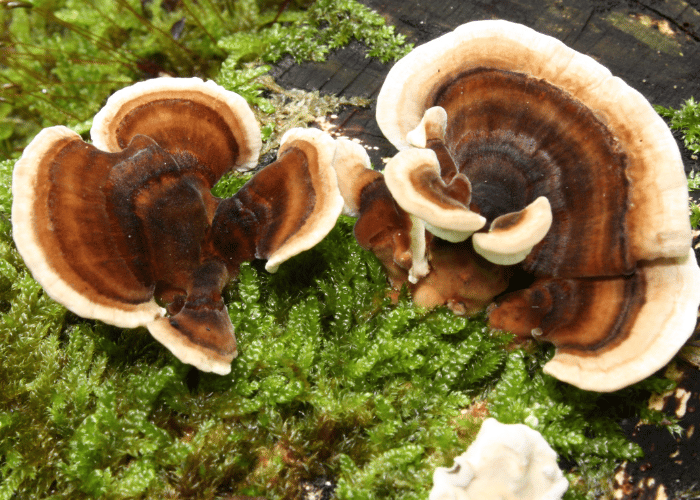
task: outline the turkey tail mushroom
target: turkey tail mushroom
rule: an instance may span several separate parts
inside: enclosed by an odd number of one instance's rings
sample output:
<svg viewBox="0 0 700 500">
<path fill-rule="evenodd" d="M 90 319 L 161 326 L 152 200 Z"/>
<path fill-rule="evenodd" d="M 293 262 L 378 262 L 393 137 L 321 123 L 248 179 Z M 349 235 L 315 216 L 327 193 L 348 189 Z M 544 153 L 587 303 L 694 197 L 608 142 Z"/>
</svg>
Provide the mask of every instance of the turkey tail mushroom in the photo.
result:
<svg viewBox="0 0 700 500">
<path fill-rule="evenodd" d="M 107 205 L 108 194 L 102 190 L 113 166 L 129 161 L 138 153 L 154 154 L 162 153 L 155 142 L 143 136 L 121 152 L 105 153 L 82 141 L 79 135 L 65 127 L 57 126 L 42 130 L 27 147 L 14 167 L 12 219 L 14 239 L 20 254 L 34 277 L 50 296 L 80 316 L 98 319 L 117 326 L 130 328 L 147 323 L 164 313 L 153 299 L 153 285 L 137 256 L 122 256 L 120 250 L 126 243 L 119 226 L 113 227 Z"/>
<path fill-rule="evenodd" d="M 361 146 L 346 140 L 338 140 L 334 165 L 338 175 L 347 213 L 358 218 L 353 232 L 360 246 L 373 252 L 382 263 L 394 288 L 399 290 L 405 283 L 411 291 L 414 303 L 426 308 L 447 303 L 456 314 L 470 314 L 480 311 L 497 295 L 507 288 L 508 269 L 488 262 L 474 252 L 470 243 L 457 243 L 451 247 L 425 230 L 426 224 L 419 217 L 410 214 L 401 206 L 412 207 L 411 202 L 421 196 L 409 191 L 404 197 L 393 197 L 387 185 L 392 181 L 392 167 L 387 166 L 385 174 L 371 169 L 367 154 Z M 436 203 L 419 200 L 426 212 L 428 220 L 440 221 L 438 214 L 452 210 L 451 219 L 460 224 L 465 213 L 469 224 L 483 224 L 483 219 L 468 211 L 463 204 L 454 203 L 442 208 L 439 203 L 441 188 L 431 185 L 435 192 Z M 418 162 L 424 174 L 446 189 L 434 172 L 438 168 L 434 153 L 428 151 L 404 159 L 410 163 L 424 155 L 424 163 Z M 402 158 L 391 160 L 401 162 Z"/>
<path fill-rule="evenodd" d="M 688 255 L 674 259 L 659 259 L 639 263 L 634 275 L 621 277 L 537 280 L 530 288 L 508 294 L 496 301 L 489 311 L 490 322 L 493 327 L 510 331 L 521 336 L 531 335 L 554 344 L 557 348 L 555 355 L 544 367 L 545 372 L 581 388 L 603 392 L 618 390 L 645 378 L 663 367 L 682 347 L 696 325 L 700 290 L 700 272 L 691 249 Z"/>
<path fill-rule="evenodd" d="M 213 244 L 216 252 L 227 260 L 230 267 L 237 268 L 240 262 L 255 259 L 267 259 L 266 269 L 270 272 L 275 272 L 281 263 L 315 245 L 329 233 L 343 209 L 343 201 L 332 165 L 335 149 L 335 142 L 328 134 L 316 129 L 302 129 L 296 128 L 289 131 L 283 136 L 277 160 L 260 171 L 233 196 L 220 204 L 212 223 Z M 247 241 L 246 245 L 241 245 L 239 241 Z"/>
<path fill-rule="evenodd" d="M 110 152 L 120 151 L 138 134 L 147 135 L 177 159 L 182 154 L 191 161 L 195 158 L 198 164 L 206 165 L 210 187 L 225 173 L 231 170 L 245 171 L 256 167 L 262 143 L 258 124 L 252 111 L 243 97 L 233 92 L 228 91 L 211 81 L 204 82 L 198 78 L 176 78 L 162 77 L 139 82 L 114 93 L 94 118 L 91 133 L 93 144 L 99 149 Z"/>
<path fill-rule="evenodd" d="M 491 325 L 554 342 L 558 350 L 547 371 L 580 387 L 604 391 L 636 382 L 663 366 L 692 333 L 700 295 L 697 261 L 687 258 L 691 237 L 687 211 L 687 186 L 680 154 L 671 132 L 644 97 L 591 58 L 525 26 L 503 21 L 476 21 L 413 50 L 391 69 L 377 99 L 377 121 L 384 134 L 400 151 L 387 167 L 387 184 L 392 195 L 407 212 L 421 219 L 436 237 L 427 252 L 434 255 L 437 244 L 458 253 L 457 242 L 466 238 L 478 253 L 496 265 L 513 266 L 529 275 L 535 284 L 500 299 L 491 312 Z M 491 229 L 454 230 L 445 215 L 431 219 L 424 207 L 430 205 L 449 212 L 477 213 Z M 643 362 L 626 364 L 631 377 L 616 374 L 611 382 L 612 351 L 623 356 L 627 349 Z M 673 291 L 659 292 L 662 281 L 669 291 L 674 281 L 686 292 L 682 300 Z M 639 320 L 653 310 L 669 321 Z M 393 168 L 413 162 L 413 168 Z M 433 275 L 438 264 L 430 259 Z"/>
<path fill-rule="evenodd" d="M 338 139 L 333 165 L 338 178 L 340 191 L 344 199 L 344 213 L 358 218 L 354 228 L 354 234 L 360 246 L 373 252 L 382 263 L 387 271 L 390 282 L 398 289 L 408 280 L 408 271 L 415 260 L 425 260 L 425 254 L 413 237 L 416 233 L 410 216 L 398 205 L 389 192 L 383 174 L 372 169 L 368 155 L 362 146 L 345 139 Z"/>
<path fill-rule="evenodd" d="M 79 315 L 123 327 L 146 326 L 152 335 L 182 361 L 203 370 L 226 375 L 237 352 L 232 324 L 221 296 L 222 288 L 237 275 L 240 262 L 257 258 L 269 259 L 267 269 L 273 272 L 284 260 L 314 245 L 329 232 L 343 207 L 332 165 L 334 140 L 318 131 L 290 131 L 283 142 L 278 161 L 262 169 L 231 199 L 219 200 L 209 190 L 223 174 L 233 169 L 249 168 L 257 161 L 260 145 L 259 129 L 252 113 L 240 96 L 198 79 L 163 79 L 137 84 L 116 93 L 98 115 L 93 130 L 94 141 L 106 150 L 84 143 L 79 136 L 62 126 L 43 130 L 26 149 L 13 172 L 13 232 L 18 249 L 33 275 L 51 297 Z"/>
</svg>

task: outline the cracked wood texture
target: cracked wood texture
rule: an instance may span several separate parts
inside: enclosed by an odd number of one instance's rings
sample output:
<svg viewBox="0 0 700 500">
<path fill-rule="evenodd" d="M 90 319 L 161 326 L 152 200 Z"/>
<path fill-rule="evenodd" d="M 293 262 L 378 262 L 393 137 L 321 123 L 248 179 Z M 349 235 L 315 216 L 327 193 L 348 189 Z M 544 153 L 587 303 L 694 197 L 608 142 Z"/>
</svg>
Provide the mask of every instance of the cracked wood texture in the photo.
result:
<svg viewBox="0 0 700 500">
<path fill-rule="evenodd" d="M 644 95 L 651 103 L 678 108 L 690 96 L 700 99 L 700 0 L 440 0 L 359 0 L 378 12 L 413 44 L 419 45 L 450 31 L 462 24 L 473 20 L 502 19 L 524 24 L 542 33 L 553 36 L 578 51 L 591 56 Z M 667 431 L 621 422 L 628 434 L 643 446 L 646 456 L 638 462 L 625 464 L 616 476 L 615 499 L 696 498 L 700 495 L 700 450 L 696 437 L 700 431 L 700 407 L 697 403 L 700 392 L 700 376 L 697 367 L 685 366 L 682 386 L 686 389 L 687 412 L 680 416 L 676 408 L 663 408 L 679 419 L 684 429 L 683 436 L 673 437 Z M 357 139 L 366 147 L 375 168 L 383 169 L 383 159 L 393 156 L 397 151 L 382 135 L 374 118 L 377 94 L 392 63 L 384 64 L 375 59 L 367 58 L 364 46 L 356 41 L 330 54 L 326 62 L 296 65 L 291 58 L 283 59 L 271 72 L 278 83 L 287 88 L 299 88 L 350 97 L 359 96 L 373 99 L 370 108 L 347 107 L 332 122 L 338 134 Z M 686 170 L 700 170 L 700 162 L 683 149 L 679 139 Z"/>
</svg>

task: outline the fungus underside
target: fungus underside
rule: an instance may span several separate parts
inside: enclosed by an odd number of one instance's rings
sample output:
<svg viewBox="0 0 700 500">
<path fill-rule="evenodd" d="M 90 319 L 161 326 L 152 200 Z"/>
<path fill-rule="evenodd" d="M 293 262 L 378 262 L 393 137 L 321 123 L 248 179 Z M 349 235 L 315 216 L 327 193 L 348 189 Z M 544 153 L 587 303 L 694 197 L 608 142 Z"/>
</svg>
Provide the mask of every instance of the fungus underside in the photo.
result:
<svg viewBox="0 0 700 500">
<path fill-rule="evenodd" d="M 639 449 L 625 441 L 617 422 L 620 418 L 634 416 L 660 423 L 663 416 L 645 408 L 649 392 L 667 390 L 672 382 L 656 376 L 623 391 L 603 396 L 575 389 L 542 374 L 541 367 L 553 350 L 536 348 L 505 350 L 510 337 L 489 335 L 483 316 L 467 321 L 442 308 L 430 313 L 416 308 L 403 296 L 396 305 L 386 299 L 387 285 L 379 262 L 354 242 L 351 219 L 343 217 L 325 241 L 281 267 L 276 275 L 265 273 L 262 261 L 242 266 L 240 279 L 226 289 L 226 300 L 239 341 L 240 353 L 227 377 L 200 373 L 172 357 L 142 329 L 125 330 L 78 318 L 48 298 L 27 271 L 12 243 L 10 221 L 12 159 L 0 164 L 0 498 L 222 498 L 229 494 L 263 495 L 267 498 L 300 498 L 303 484 L 322 476 L 337 484 L 336 498 L 426 498 L 435 466 L 449 466 L 475 436 L 483 399 L 492 415 L 507 423 L 524 422 L 540 430 L 571 469 L 569 498 L 593 497 L 608 490 L 613 467 L 621 461 L 639 456 Z M 76 65 L 69 75 L 67 61 L 42 83 L 63 98 L 47 100 L 32 90 L 12 101 L 13 111 L 0 116 L 2 127 L 12 127 L 1 146 L 14 156 L 42 125 L 68 122 L 82 132 L 104 97 L 136 76 L 117 55 L 135 50 L 143 40 L 126 49 L 108 48 L 106 65 Z M 147 22 L 171 29 L 173 19 L 159 12 L 154 19 L 130 21 L 172 63 L 188 56 L 206 57 L 213 48 L 205 43 L 189 46 L 150 32 Z M 0 16 L 17 15 L 8 33 L 25 44 L 60 30 L 46 21 L 30 21 L 31 12 L 15 9 Z M 90 21 L 90 3 L 66 2 L 65 12 L 73 12 L 74 29 L 62 30 L 73 55 L 87 49 L 78 21 Z M 99 92 L 86 91 L 81 99 L 92 112 L 78 116 L 65 96 L 78 92 L 79 80 L 96 81 Z M 214 192 L 227 197 L 242 185 L 247 176 L 223 178 Z M 94 14 L 104 30 L 94 29 L 102 37 L 121 35 L 116 20 Z M 30 86 L 36 83 L 16 65 L 2 72 L 16 84 Z M 242 33 L 251 28 L 242 6 L 236 14 Z M 204 27 L 217 24 L 217 13 L 198 16 Z M 210 2 L 182 2 L 190 9 L 206 9 Z M 252 94 L 261 97 L 258 80 L 248 80 Z M 350 1 L 340 7 L 369 15 Z M 20 108 L 34 117 L 25 124 Z M 45 50 L 60 59 L 53 44 Z M 29 66 L 38 52 L 20 62 Z M 142 5 L 124 0 L 115 5 Z M 215 50 L 220 61 L 229 56 Z M 598 410 L 603 397 L 607 411 Z M 288 20 L 306 15 L 297 11 Z"/>
</svg>

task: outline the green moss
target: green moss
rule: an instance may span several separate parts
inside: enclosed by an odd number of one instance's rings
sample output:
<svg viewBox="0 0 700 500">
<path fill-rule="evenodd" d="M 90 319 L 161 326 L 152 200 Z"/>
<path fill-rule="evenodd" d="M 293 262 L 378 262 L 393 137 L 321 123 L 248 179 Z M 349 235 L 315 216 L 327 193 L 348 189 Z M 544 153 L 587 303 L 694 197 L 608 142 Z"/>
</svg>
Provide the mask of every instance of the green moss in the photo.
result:
<svg viewBox="0 0 700 500">
<path fill-rule="evenodd" d="M 671 129 L 682 131 L 685 147 L 691 152 L 696 154 L 700 153 L 700 103 L 695 101 L 692 96 L 684 102 L 680 109 L 666 108 L 662 106 L 654 106 L 655 110 L 663 117 L 669 121 L 669 125 Z"/>
<path fill-rule="evenodd" d="M 664 392 L 674 386 L 673 382 L 664 378 L 654 377 L 612 394 L 603 394 L 585 391 L 558 381 L 542 372 L 542 366 L 553 355 L 553 348 L 533 354 L 520 350 L 510 353 L 503 375 L 489 396 L 491 415 L 503 423 L 524 423 L 539 431 L 561 457 L 573 465 L 567 475 L 572 487 L 565 498 L 600 498 L 610 491 L 611 478 L 616 467 L 623 461 L 631 461 L 642 457 L 641 449 L 625 438 L 618 423 L 625 418 L 635 418 L 660 425 L 667 416 L 649 409 L 646 402 L 651 394 Z M 669 431 L 678 431 L 676 423 L 669 423 Z"/>
<path fill-rule="evenodd" d="M 690 221 L 692 229 L 698 229 L 700 226 L 700 206 L 695 202 L 691 200 L 690 203 Z"/>
<path fill-rule="evenodd" d="M 26 272 L 6 233 L 0 263 L 4 309 L 0 317 L 0 458 L 0 498 L 35 498 L 39 490 L 47 498 L 219 498 L 229 492 L 278 498 L 300 498 L 302 483 L 324 475 L 337 481 L 337 498 L 426 498 L 435 466 L 448 465 L 472 440 L 479 422 L 464 418 L 464 408 L 486 396 L 490 413 L 505 422 L 525 422 L 541 431 L 559 453 L 576 466 L 570 478 L 583 477 L 597 488 L 616 462 L 637 456 L 639 451 L 624 440 L 616 423 L 624 409 L 640 415 L 649 387 L 636 388 L 614 397 L 582 392 L 543 375 L 540 368 L 546 356 L 503 350 L 511 337 L 490 334 L 483 318 L 460 319 L 445 309 L 426 311 L 413 307 L 405 296 L 392 305 L 380 263 L 356 244 L 351 233 L 353 220 L 343 216 L 327 240 L 282 266 L 276 275 L 265 273 L 261 261 L 243 265 L 239 279 L 224 292 L 241 350 L 228 377 L 204 374 L 177 361 L 142 329 L 124 330 L 77 318 L 48 298 Z M 231 177 L 225 189 L 233 190 L 246 179 Z"/>
<path fill-rule="evenodd" d="M 456 319 L 447 311 L 420 311 L 404 300 L 393 306 L 386 298 L 386 283 L 379 265 L 353 242 L 350 233 L 352 221 L 345 218 L 323 243 L 269 275 L 256 263 L 243 266 L 239 282 L 227 290 L 227 301 L 241 347 L 230 377 L 201 374 L 171 357 L 141 329 L 125 331 L 78 319 L 46 297 L 14 256 L 4 262 L 5 275 L 12 282 L 10 311 L 3 314 L 0 456 L 4 457 L 0 477 L 7 498 L 22 498 L 37 491 L 55 491 L 55 498 L 93 498 L 162 497 L 168 490 L 181 497 L 213 498 L 230 490 L 266 495 L 272 498 L 299 498 L 301 482 L 324 474 L 338 479 L 340 497 L 407 498 L 424 496 L 434 467 L 448 461 L 464 447 L 456 419 L 483 382 L 493 379 L 505 357 L 502 349 L 505 339 L 488 337 L 483 321 Z"/>
<path fill-rule="evenodd" d="M 666 108 L 662 106 L 654 106 L 655 110 L 663 117 L 667 120 L 671 129 L 680 131 L 683 137 L 685 147 L 689 150 L 693 159 L 697 160 L 697 156 L 700 151 L 700 103 L 696 102 L 694 98 L 691 97 L 684 102 L 680 109 Z M 695 201 L 690 200 L 690 216 L 691 226 L 696 229 L 700 226 L 700 207 Z M 697 172 L 693 171 L 688 174 L 688 188 L 691 192 L 700 189 L 700 177 Z"/>
<path fill-rule="evenodd" d="M 392 26 L 386 26 L 384 19 L 378 14 L 354 0 L 317 0 L 310 6 L 306 17 L 291 25 L 277 25 L 272 27 L 269 36 L 273 41 L 265 57 L 273 61 L 285 54 L 291 54 L 299 62 L 306 60 L 323 61 L 330 50 L 345 45 L 354 38 L 366 44 L 370 48 L 367 57 L 376 57 L 385 62 L 402 57 L 413 47 L 405 43 L 405 37 L 396 34 Z"/>
<path fill-rule="evenodd" d="M 692 228 L 697 229 L 700 225 L 700 207 L 692 198 L 690 201 L 690 222 Z M 700 176 L 695 171 L 691 171 L 688 175 L 687 179 L 688 181 L 688 188 L 689 192 L 700 190 Z M 700 114 L 698 120 L 698 127 L 700 131 Z"/>
</svg>

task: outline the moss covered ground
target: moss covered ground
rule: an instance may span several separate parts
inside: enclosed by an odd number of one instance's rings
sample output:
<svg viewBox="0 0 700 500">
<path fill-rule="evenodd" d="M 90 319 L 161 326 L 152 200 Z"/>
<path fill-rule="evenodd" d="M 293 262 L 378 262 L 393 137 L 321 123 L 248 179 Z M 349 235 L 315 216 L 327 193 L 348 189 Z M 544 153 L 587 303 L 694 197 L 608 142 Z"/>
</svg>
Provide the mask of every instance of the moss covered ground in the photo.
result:
<svg viewBox="0 0 700 500">
<path fill-rule="evenodd" d="M 510 346 L 511 336 L 490 332 L 483 317 L 459 318 L 442 308 L 431 311 L 414 308 L 404 293 L 395 304 L 388 297 L 386 280 L 377 259 L 357 246 L 352 235 L 353 219 L 342 217 L 323 243 L 286 263 L 272 276 L 259 261 L 244 265 L 239 278 L 226 289 L 226 302 L 237 334 L 240 353 L 229 376 L 207 375 L 179 362 L 142 329 L 125 330 L 75 316 L 47 296 L 29 274 L 15 248 L 10 224 L 12 167 L 24 146 L 43 126 L 65 124 L 84 134 L 93 115 L 111 92 L 134 81 L 160 73 L 211 78 L 247 97 L 262 124 L 268 150 L 287 127 L 310 121 L 343 102 L 316 95 L 299 100 L 292 116 L 279 105 L 293 100 L 265 77 L 267 63 L 289 53 L 298 61 L 323 58 L 327 52 L 355 38 L 366 43 L 368 56 L 391 61 L 409 48 L 379 16 L 353 1 L 278 4 L 262 0 L 58 1 L 0 2 L 1 52 L 0 148 L 8 159 L 0 162 L 0 499 L 81 498 L 225 499 L 237 495 L 279 499 L 302 499 L 305 485 L 323 478 L 335 485 L 335 499 L 425 499 L 435 466 L 446 466 L 469 445 L 486 414 L 506 423 L 525 423 L 540 431 L 559 454 L 572 486 L 566 498 L 600 498 L 610 494 L 611 471 L 621 462 L 639 457 L 641 450 L 625 438 L 618 423 L 622 418 L 638 418 L 676 428 L 645 404 L 650 394 L 669 389 L 674 383 L 658 375 L 617 393 L 603 395 L 579 390 L 543 374 L 541 368 L 553 351 L 540 345 Z M 247 176 L 229 176 L 214 189 L 217 195 L 230 195 L 245 182 Z"/>
</svg>

